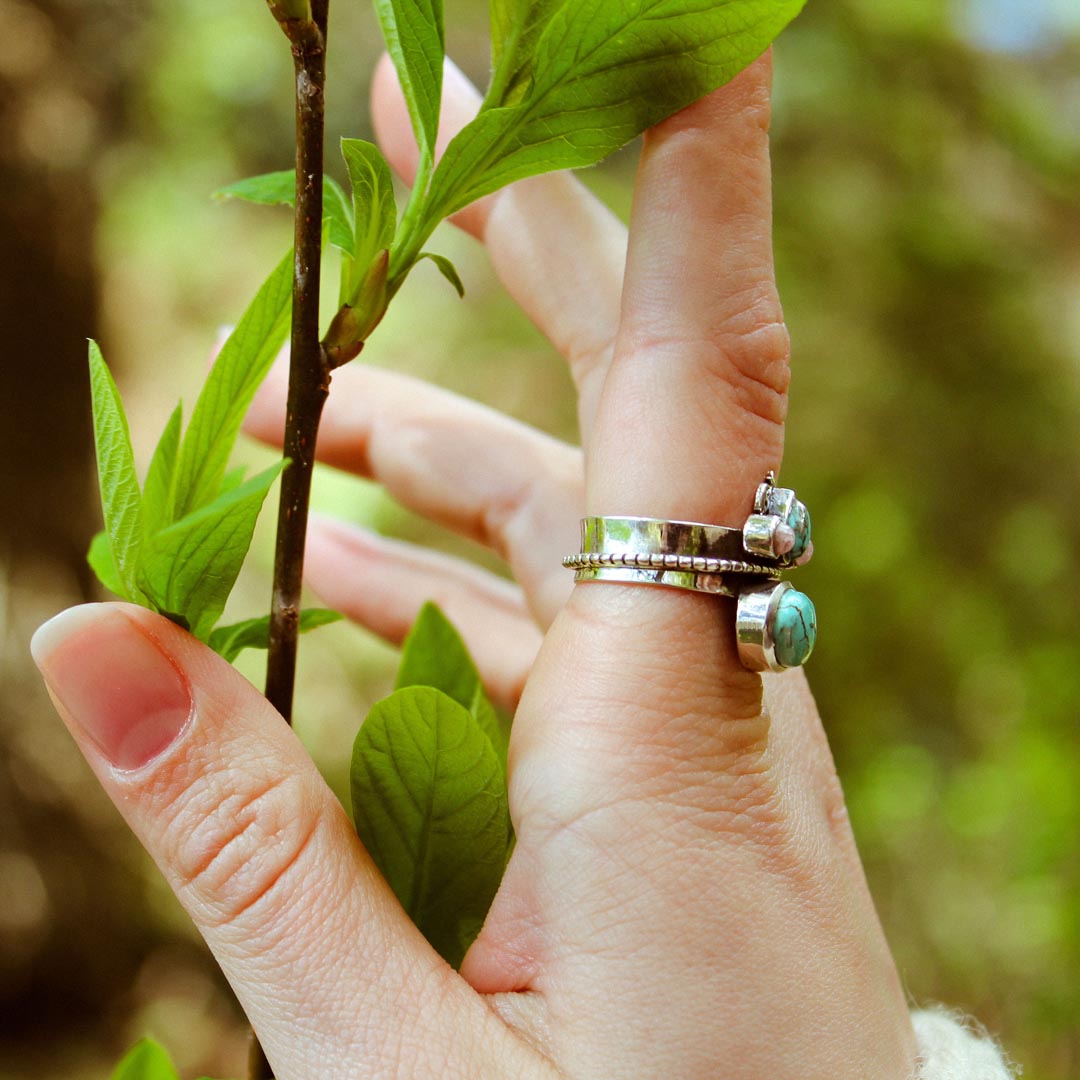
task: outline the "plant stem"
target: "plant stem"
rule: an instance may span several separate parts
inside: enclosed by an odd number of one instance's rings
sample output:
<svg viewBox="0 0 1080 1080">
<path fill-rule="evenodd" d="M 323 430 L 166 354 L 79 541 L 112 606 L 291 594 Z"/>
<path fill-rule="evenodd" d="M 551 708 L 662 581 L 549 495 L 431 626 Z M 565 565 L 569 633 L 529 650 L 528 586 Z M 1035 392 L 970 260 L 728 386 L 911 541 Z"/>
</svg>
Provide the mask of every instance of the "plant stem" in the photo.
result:
<svg viewBox="0 0 1080 1080">
<path fill-rule="evenodd" d="M 325 106 L 325 52 L 329 0 L 311 0 L 311 19 L 290 18 L 281 5 L 271 2 L 271 8 L 291 43 L 294 60 L 296 99 L 296 155 L 295 252 L 290 369 L 283 453 L 291 460 L 282 477 L 275 556 L 266 686 L 266 698 L 291 724 L 295 678 L 303 563 L 316 440 L 323 407 L 329 390 L 330 368 L 319 337 L 319 323 Z M 272 1080 L 273 1073 L 254 1035 L 249 1060 L 249 1080 Z"/>
<path fill-rule="evenodd" d="M 291 463 L 283 474 L 276 542 L 266 696 L 287 721 L 291 721 L 295 672 L 303 561 L 315 446 L 322 409 L 329 389 L 329 368 L 319 337 L 319 307 L 321 263 L 326 13 L 329 0 L 315 0 L 312 21 L 283 20 L 281 24 L 292 43 L 296 80 L 296 157 L 295 256 L 290 367 L 284 449 Z"/>
</svg>

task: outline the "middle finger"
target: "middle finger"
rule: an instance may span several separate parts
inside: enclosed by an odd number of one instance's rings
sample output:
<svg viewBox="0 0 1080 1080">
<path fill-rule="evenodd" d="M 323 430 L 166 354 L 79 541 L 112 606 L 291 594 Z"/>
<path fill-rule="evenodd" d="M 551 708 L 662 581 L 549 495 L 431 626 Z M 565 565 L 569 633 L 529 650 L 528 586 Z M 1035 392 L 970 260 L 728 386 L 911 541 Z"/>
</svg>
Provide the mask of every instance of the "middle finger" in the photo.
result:
<svg viewBox="0 0 1080 1080">
<path fill-rule="evenodd" d="M 543 627 L 548 626 L 569 595 L 572 579 L 560 566 L 560 557 L 574 550 L 584 498 L 581 451 L 478 403 L 410 377 L 368 366 L 347 366 L 334 373 L 334 387 L 323 418 L 316 450 L 319 461 L 379 482 L 401 504 L 495 550 L 508 563 L 534 618 Z M 279 362 L 261 388 L 244 423 L 247 433 L 274 445 L 281 445 L 288 370 Z"/>
</svg>

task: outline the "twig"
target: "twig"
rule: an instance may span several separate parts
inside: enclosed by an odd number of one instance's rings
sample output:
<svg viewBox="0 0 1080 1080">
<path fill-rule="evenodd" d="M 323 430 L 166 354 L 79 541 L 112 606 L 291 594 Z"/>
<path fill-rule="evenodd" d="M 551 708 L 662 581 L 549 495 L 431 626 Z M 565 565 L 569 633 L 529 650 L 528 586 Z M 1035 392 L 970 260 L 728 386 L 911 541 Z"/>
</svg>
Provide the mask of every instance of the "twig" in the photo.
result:
<svg viewBox="0 0 1080 1080">
<path fill-rule="evenodd" d="M 296 79 L 296 163 L 295 256 L 290 371 L 283 453 L 292 461 L 283 474 L 276 545 L 266 695 L 287 721 L 291 721 L 304 549 L 315 447 L 320 417 L 329 387 L 329 366 L 319 339 L 319 304 L 321 259 L 326 15 L 329 0 L 314 0 L 311 20 L 278 19 L 292 44 Z"/>
<path fill-rule="evenodd" d="M 287 0 L 270 0 L 270 7 L 293 47 L 296 94 L 296 159 L 295 254 L 290 367 L 284 450 L 291 463 L 283 474 L 278 517 L 266 687 L 267 700 L 291 723 L 295 676 L 303 564 L 316 440 L 323 407 L 329 390 L 330 368 L 319 335 L 320 270 L 321 266 L 326 33 L 329 0 Z M 273 1074 L 257 1040 L 253 1037 L 249 1065 L 249 1080 L 271 1080 Z"/>
</svg>

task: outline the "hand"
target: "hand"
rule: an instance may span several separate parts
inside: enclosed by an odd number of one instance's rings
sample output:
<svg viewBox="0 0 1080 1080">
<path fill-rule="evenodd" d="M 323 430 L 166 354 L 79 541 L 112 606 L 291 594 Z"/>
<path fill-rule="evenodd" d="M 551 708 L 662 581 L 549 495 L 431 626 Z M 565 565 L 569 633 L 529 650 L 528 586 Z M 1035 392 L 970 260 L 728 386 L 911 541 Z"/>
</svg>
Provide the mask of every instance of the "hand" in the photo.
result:
<svg viewBox="0 0 1080 1080">
<path fill-rule="evenodd" d="M 528 181 L 463 212 L 459 224 L 483 239 L 506 286 L 569 362 L 579 391 L 583 453 L 481 407 L 404 377 L 358 365 L 337 372 L 319 448 L 323 460 L 377 479 L 400 501 L 493 546 L 512 566 L 518 589 L 454 561 L 324 521 L 309 538 L 309 580 L 325 599 L 389 638 L 400 639 L 424 599 L 435 598 L 462 629 L 494 694 L 517 709 L 511 748 L 510 800 L 518 844 L 486 925 L 457 975 L 436 957 L 402 913 L 295 736 L 236 671 L 169 622 L 135 607 L 99 604 L 64 614 L 39 633 L 34 650 L 57 704 L 94 769 L 196 922 L 249 1014 L 280 1080 L 345 1077 L 684 1080 L 906 1080 L 916 1055 L 907 1007 L 864 880 L 822 726 L 801 672 L 764 680 L 741 668 L 734 651 L 731 602 L 681 591 L 601 584 L 573 587 L 559 557 L 575 549 L 581 513 L 646 515 L 739 524 L 763 475 L 781 463 L 789 348 L 772 272 L 768 140 L 770 61 L 765 57 L 731 84 L 656 128 L 645 138 L 628 247 L 622 227 L 566 174 Z M 392 162 L 408 175 L 416 155 L 391 70 L 384 63 L 375 82 L 376 125 Z M 248 426 L 267 440 L 279 437 L 281 374 L 261 393 Z M 449 125 L 475 108 L 471 89 L 449 74 Z"/>
</svg>

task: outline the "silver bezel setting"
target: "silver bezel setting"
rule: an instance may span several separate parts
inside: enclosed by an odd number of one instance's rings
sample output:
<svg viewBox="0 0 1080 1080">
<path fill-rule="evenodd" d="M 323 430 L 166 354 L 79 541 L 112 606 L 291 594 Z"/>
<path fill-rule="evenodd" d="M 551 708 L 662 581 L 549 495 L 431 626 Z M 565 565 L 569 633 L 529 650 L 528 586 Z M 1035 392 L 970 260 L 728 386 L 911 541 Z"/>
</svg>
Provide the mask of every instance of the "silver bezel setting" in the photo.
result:
<svg viewBox="0 0 1080 1080">
<path fill-rule="evenodd" d="M 754 513 L 748 517 L 743 527 L 743 548 L 751 557 L 772 559 L 784 570 L 809 560 L 808 554 L 796 559 L 787 554 L 779 554 L 776 550 L 776 534 L 781 527 L 786 525 L 792 510 L 799 501 L 793 489 L 777 487 L 774 474 L 770 472 L 765 481 L 757 487 L 754 502 Z"/>
<path fill-rule="evenodd" d="M 739 590 L 736 618 L 736 633 L 739 658 L 743 665 L 751 670 L 781 672 L 789 669 L 777 661 L 773 631 L 777 609 L 784 594 L 793 588 L 790 582 L 784 581 L 777 584 L 770 584 Z"/>
</svg>

